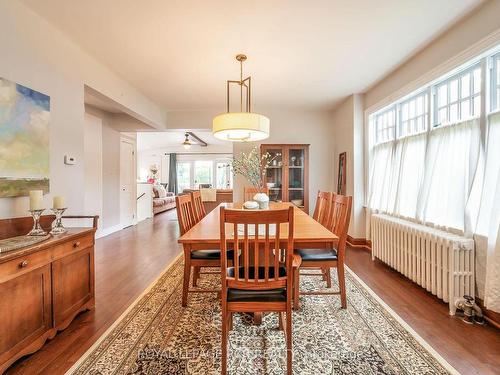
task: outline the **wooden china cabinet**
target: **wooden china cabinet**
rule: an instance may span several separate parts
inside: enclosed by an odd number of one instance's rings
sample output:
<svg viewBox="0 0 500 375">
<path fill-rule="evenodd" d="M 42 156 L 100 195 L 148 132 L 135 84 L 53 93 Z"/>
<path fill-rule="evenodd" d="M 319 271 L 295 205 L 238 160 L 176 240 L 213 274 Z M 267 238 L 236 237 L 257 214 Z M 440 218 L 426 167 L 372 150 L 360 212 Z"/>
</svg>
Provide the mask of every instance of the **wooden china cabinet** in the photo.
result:
<svg viewBox="0 0 500 375">
<path fill-rule="evenodd" d="M 309 170 L 308 160 L 309 152 L 309 144 L 261 144 L 261 154 L 269 153 L 272 160 L 271 164 L 266 172 L 265 183 L 269 185 L 269 196 L 271 201 L 276 201 L 291 202 L 309 214 L 309 184 L 308 180 Z"/>
</svg>

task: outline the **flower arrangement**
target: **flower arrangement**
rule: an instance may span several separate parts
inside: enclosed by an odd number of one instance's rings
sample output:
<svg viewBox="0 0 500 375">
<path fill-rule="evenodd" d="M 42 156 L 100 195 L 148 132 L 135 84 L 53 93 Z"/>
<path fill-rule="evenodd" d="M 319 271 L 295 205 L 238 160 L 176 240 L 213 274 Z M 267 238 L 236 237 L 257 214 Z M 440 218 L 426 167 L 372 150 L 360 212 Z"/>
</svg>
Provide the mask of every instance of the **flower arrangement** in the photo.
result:
<svg viewBox="0 0 500 375">
<path fill-rule="evenodd" d="M 235 157 L 232 163 L 233 174 L 245 177 L 252 186 L 257 189 L 260 193 L 264 192 L 264 182 L 267 168 L 271 165 L 272 161 L 281 155 L 277 154 L 273 157 L 267 152 L 261 156 L 258 147 L 254 147 L 249 153 L 242 153 L 237 157 Z"/>
<path fill-rule="evenodd" d="M 152 164 L 151 166 L 150 164 L 149 170 L 151 174 L 149 178 L 148 177 L 148 182 L 153 183 L 155 183 L 157 179 L 157 174 L 159 170 L 159 169 L 158 165 L 154 164 Z"/>
</svg>

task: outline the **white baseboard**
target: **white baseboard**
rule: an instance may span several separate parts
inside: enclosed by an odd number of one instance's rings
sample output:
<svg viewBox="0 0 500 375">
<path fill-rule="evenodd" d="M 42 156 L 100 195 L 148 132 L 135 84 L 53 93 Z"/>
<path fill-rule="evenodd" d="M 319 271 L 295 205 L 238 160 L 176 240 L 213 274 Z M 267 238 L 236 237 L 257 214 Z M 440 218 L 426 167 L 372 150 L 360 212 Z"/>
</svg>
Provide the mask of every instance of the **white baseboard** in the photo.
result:
<svg viewBox="0 0 500 375">
<path fill-rule="evenodd" d="M 99 229 L 96 233 L 96 239 L 104 237 L 123 229 L 123 226 L 120 224 L 118 224 L 107 228 L 101 229 Z"/>
</svg>

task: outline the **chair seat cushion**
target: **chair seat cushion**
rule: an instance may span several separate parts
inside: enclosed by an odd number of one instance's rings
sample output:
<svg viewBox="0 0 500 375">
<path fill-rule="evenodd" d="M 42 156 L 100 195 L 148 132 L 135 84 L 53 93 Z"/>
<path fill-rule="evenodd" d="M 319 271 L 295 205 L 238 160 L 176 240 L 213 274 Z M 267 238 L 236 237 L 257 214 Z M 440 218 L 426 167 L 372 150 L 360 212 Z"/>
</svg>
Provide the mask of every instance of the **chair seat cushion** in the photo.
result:
<svg viewBox="0 0 500 375">
<path fill-rule="evenodd" d="M 258 267 L 258 279 L 265 279 L 265 268 L 261 266 L 262 267 Z M 228 267 L 227 272 L 227 276 L 231 278 L 235 276 L 235 267 Z M 286 268 L 283 266 L 279 267 L 278 277 L 286 277 Z M 249 279 L 254 279 L 255 271 L 255 267 L 251 266 L 248 268 L 249 274 Z M 239 267 L 239 278 L 244 280 L 245 276 L 245 267 Z M 275 271 L 273 267 L 269 267 L 269 279 L 274 278 Z"/>
<path fill-rule="evenodd" d="M 220 249 L 212 249 L 210 250 L 195 250 L 191 252 L 191 259 L 216 260 L 221 258 L 221 253 Z M 228 254 L 228 259 L 233 259 L 234 255 L 234 250 L 229 250 L 227 256 Z"/>
<path fill-rule="evenodd" d="M 295 253 L 301 256 L 303 262 L 312 261 L 334 261 L 338 259 L 337 252 L 335 249 L 295 249 Z"/>
<path fill-rule="evenodd" d="M 230 302 L 286 302 L 287 298 L 286 290 L 285 288 L 265 290 L 248 290 L 236 289 L 228 288 L 227 293 L 227 301 Z"/>
</svg>

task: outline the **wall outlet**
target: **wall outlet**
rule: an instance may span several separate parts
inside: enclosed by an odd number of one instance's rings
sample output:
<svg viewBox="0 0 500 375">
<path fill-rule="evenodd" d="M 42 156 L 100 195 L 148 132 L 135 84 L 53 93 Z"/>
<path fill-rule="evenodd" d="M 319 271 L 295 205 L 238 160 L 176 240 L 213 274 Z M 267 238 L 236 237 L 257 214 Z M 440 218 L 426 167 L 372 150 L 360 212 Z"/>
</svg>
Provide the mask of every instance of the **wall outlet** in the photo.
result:
<svg viewBox="0 0 500 375">
<path fill-rule="evenodd" d="M 67 165 L 75 165 L 76 163 L 76 158 L 74 156 L 66 155 L 64 157 L 64 163 Z"/>
</svg>

